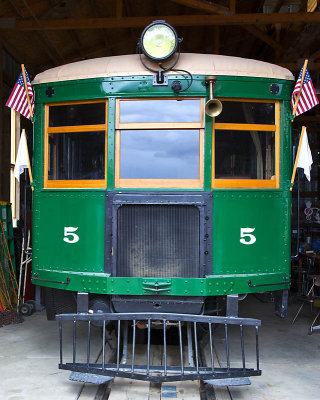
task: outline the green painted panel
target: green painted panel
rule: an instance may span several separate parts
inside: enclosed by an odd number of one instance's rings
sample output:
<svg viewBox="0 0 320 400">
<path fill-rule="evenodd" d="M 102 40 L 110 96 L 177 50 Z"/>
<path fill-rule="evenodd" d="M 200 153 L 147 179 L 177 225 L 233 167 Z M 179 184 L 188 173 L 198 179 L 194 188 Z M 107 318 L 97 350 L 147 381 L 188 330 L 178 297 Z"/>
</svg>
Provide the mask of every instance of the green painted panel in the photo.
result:
<svg viewBox="0 0 320 400">
<path fill-rule="evenodd" d="M 44 158 L 43 153 L 44 153 L 43 149 L 44 145 L 44 106 L 39 103 L 35 109 L 35 122 L 34 126 L 33 157 L 33 180 L 34 180 L 33 184 L 36 189 L 40 189 L 43 185 L 43 170 L 42 172 Z"/>
<path fill-rule="evenodd" d="M 107 153 L 108 151 L 107 158 L 107 186 L 108 190 L 112 190 L 114 187 L 114 177 L 115 165 L 114 161 L 115 155 L 115 103 L 115 98 L 109 98 L 108 101 L 108 146 Z"/>
<path fill-rule="evenodd" d="M 104 272 L 104 266 L 105 210 L 105 192 L 65 192 L 61 193 L 47 192 L 42 192 L 35 195 L 34 207 L 33 230 L 33 271 L 37 272 L 42 269 L 67 271 L 98 272 Z M 79 239 L 76 243 L 69 243 L 63 239 L 71 241 L 78 239 L 72 235 L 78 235 Z M 65 228 L 67 228 L 66 234 L 70 232 L 74 234 L 65 235 Z M 77 228 L 76 231 L 69 228 Z"/>
<path fill-rule="evenodd" d="M 291 120 L 292 116 L 291 105 L 290 101 L 284 101 L 282 104 L 280 118 L 280 133 L 281 131 L 280 140 L 281 153 L 280 168 L 280 184 L 284 189 L 288 189 L 291 185 L 292 165 L 292 151 Z"/>
<path fill-rule="evenodd" d="M 33 274 L 37 273 L 39 279 L 63 282 L 70 277 L 70 284 L 65 285 L 41 282 L 42 285 L 73 290 L 83 290 L 108 294 L 146 294 L 143 283 L 147 278 L 114 278 L 104 273 L 105 205 L 105 191 L 100 189 L 72 190 L 43 190 L 43 161 L 44 103 L 73 100 L 82 100 L 108 97 L 108 122 L 107 189 L 114 190 L 114 163 L 115 97 L 165 97 L 176 96 L 171 89 L 171 82 L 176 79 L 183 79 L 181 75 L 170 77 L 168 86 L 153 86 L 151 76 L 107 78 L 39 85 L 35 87 L 37 100 L 34 145 L 34 175 L 35 185 L 33 209 Z M 170 288 L 165 295 L 187 295 L 194 296 L 257 292 L 260 288 L 250 289 L 247 284 L 250 278 L 254 284 L 277 283 L 282 282 L 284 276 L 289 279 L 290 261 L 290 214 L 291 194 L 287 192 L 291 176 L 290 99 L 293 82 L 268 79 L 233 77 L 219 77 L 215 90 L 215 96 L 272 99 L 284 100 L 281 106 L 281 121 L 280 190 L 217 189 L 213 191 L 213 274 L 205 279 L 186 279 L 172 278 Z M 205 143 L 204 190 L 211 190 L 212 120 L 206 116 Z M 194 76 L 193 84 L 182 96 L 208 96 L 208 90 L 204 84 L 204 76 Z M 251 245 L 240 244 L 240 228 L 252 228 L 257 241 Z M 63 241 L 65 227 L 76 227 L 80 240 L 72 245 Z M 279 95 L 270 95 L 270 84 L 279 83 Z M 45 93 L 48 86 L 54 87 L 55 95 L 49 99 Z M 274 285 L 260 290 L 275 290 Z"/>
<path fill-rule="evenodd" d="M 108 156 L 107 160 L 108 172 L 108 180 L 107 185 L 109 190 L 114 189 L 114 144 L 115 122 L 115 97 L 165 97 L 176 96 L 171 89 L 171 82 L 176 79 L 184 80 L 182 75 L 170 76 L 168 86 L 152 86 L 152 76 L 141 76 L 89 79 L 76 81 L 56 82 L 48 84 L 35 85 L 37 103 L 35 119 L 34 169 L 35 187 L 40 190 L 43 185 L 43 164 L 44 156 L 43 152 L 44 112 L 43 103 L 62 101 L 80 100 L 102 98 L 109 97 L 108 116 Z M 282 146 L 281 161 L 281 187 L 288 187 L 290 181 L 289 172 L 290 166 L 287 149 L 290 144 L 290 128 L 289 119 L 291 114 L 289 103 L 293 83 L 289 81 L 257 78 L 220 76 L 215 86 L 215 97 L 233 97 L 274 99 L 285 100 L 281 113 L 281 142 Z M 211 155 L 212 119 L 206 116 L 205 143 L 204 190 L 211 190 Z M 194 75 L 191 88 L 180 94 L 181 97 L 196 96 L 208 96 L 208 90 L 204 83 L 204 76 Z M 279 93 L 273 96 L 270 92 L 270 85 L 275 82 L 279 84 Z M 52 86 L 55 92 L 53 97 L 47 97 L 46 90 L 48 86 Z"/>
<path fill-rule="evenodd" d="M 212 162 L 212 118 L 206 115 L 205 116 L 205 131 L 204 164 L 204 190 L 211 190 L 211 184 Z"/>
<path fill-rule="evenodd" d="M 273 192 L 268 193 L 255 191 L 244 191 L 240 193 L 236 191 L 213 192 L 213 208 L 213 274 L 241 274 L 288 272 L 290 265 L 290 256 L 288 216 L 290 203 L 281 193 Z M 241 228 L 244 229 L 242 239 L 246 242 L 252 241 L 252 244 L 244 244 L 240 242 L 241 236 Z M 252 239 L 249 235 L 253 235 Z"/>
<path fill-rule="evenodd" d="M 93 99 L 118 96 L 130 97 L 133 96 L 139 97 L 160 96 L 176 96 L 171 87 L 171 83 L 175 80 L 179 79 L 183 86 L 187 84 L 182 75 L 170 76 L 168 86 L 153 86 L 152 81 L 152 76 L 141 76 L 89 79 L 74 81 L 47 83 L 49 84 L 34 85 L 36 92 L 36 103 L 50 103 L 60 101 L 78 100 Z M 235 77 L 223 76 L 219 76 L 214 91 L 216 97 L 242 97 L 266 99 L 270 99 L 289 100 L 291 95 L 293 82 L 289 81 L 263 78 Z M 194 75 L 192 86 L 186 91 L 180 94 L 181 97 L 190 96 L 202 96 L 208 93 L 208 89 L 205 86 L 204 76 Z M 276 95 L 271 94 L 269 86 L 273 83 L 278 83 L 280 92 Z M 49 98 L 46 94 L 46 91 L 49 86 L 53 87 L 55 92 L 53 96 Z"/>
<path fill-rule="evenodd" d="M 214 275 L 203 278 L 178 278 L 160 279 L 168 282 L 166 290 L 156 291 L 145 290 L 149 282 L 151 288 L 154 283 L 154 278 L 142 278 L 136 277 L 124 278 L 112 277 L 108 274 L 98 273 L 58 271 L 42 269 L 37 272 L 33 271 L 33 283 L 44 286 L 76 291 L 82 291 L 93 293 L 112 295 L 148 295 L 152 296 L 156 295 L 179 296 L 211 296 L 233 294 L 254 293 L 264 291 L 287 289 L 289 284 L 283 284 L 284 277 L 287 282 L 289 278 L 289 273 L 242 274 L 230 275 Z M 263 285 L 262 287 L 254 288 L 250 288 L 248 284 L 249 279 L 255 285 Z M 40 283 L 37 279 L 43 280 Z M 68 282 L 67 284 L 58 282 Z"/>
</svg>

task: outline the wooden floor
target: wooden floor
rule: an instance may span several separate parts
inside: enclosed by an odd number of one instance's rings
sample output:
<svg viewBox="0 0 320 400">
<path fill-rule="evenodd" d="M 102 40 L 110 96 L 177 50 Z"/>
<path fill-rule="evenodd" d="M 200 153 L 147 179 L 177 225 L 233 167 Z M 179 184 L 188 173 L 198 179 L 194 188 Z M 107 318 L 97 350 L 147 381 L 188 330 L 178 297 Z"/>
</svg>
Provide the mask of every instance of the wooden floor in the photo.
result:
<svg viewBox="0 0 320 400">
<path fill-rule="evenodd" d="M 99 387 L 91 384 L 85 384 L 78 400 L 156 400 L 173 398 L 183 400 L 201 400 L 200 391 L 200 381 L 194 381 L 172 382 L 160 384 L 123 378 L 116 378 L 112 381 Z M 162 346 L 152 346 L 150 363 L 161 365 L 163 361 Z M 215 388 L 214 393 L 211 397 L 206 398 L 216 400 L 230 400 L 231 398 L 227 388 Z M 144 364 L 146 361 L 146 349 L 145 345 L 136 345 L 135 362 L 138 364 Z M 171 346 L 167 346 L 167 359 L 168 365 L 179 365 L 180 360 L 177 360 L 177 352 L 175 347 Z M 187 349 L 185 348 L 184 360 L 187 360 Z M 130 345 L 128 351 L 128 359 L 130 359 Z"/>
<path fill-rule="evenodd" d="M 111 391 L 109 396 L 109 400 L 159 400 L 164 397 L 170 399 L 169 395 L 173 398 L 189 400 L 190 399 L 200 399 L 199 389 L 199 385 L 198 381 L 177 382 L 158 384 L 154 384 L 147 382 L 139 381 L 128 379 L 116 378 L 111 387 Z M 161 346 L 152 346 L 152 359 L 150 360 L 152 364 L 162 364 L 162 355 Z M 143 344 L 136 347 L 136 363 L 145 364 L 146 348 Z M 171 346 L 167 346 L 167 359 L 168 365 L 178 364 L 179 362 L 174 358 L 176 355 Z"/>
</svg>

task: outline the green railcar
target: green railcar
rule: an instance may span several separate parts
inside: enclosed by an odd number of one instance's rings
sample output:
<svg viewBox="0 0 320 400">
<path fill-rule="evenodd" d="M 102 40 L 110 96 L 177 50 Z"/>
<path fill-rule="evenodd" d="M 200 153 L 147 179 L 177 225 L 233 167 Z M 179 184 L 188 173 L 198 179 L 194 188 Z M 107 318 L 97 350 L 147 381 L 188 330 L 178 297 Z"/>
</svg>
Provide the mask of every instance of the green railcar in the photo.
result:
<svg viewBox="0 0 320 400">
<path fill-rule="evenodd" d="M 38 74 L 33 82 L 36 101 L 34 141 L 33 244 L 32 283 L 45 287 L 49 319 L 60 313 L 92 310 L 119 315 L 125 313 L 168 313 L 202 315 L 210 314 L 217 295 L 235 299 L 241 294 L 288 289 L 290 280 L 291 150 L 291 114 L 290 101 L 293 85 L 293 76 L 287 69 L 264 62 L 225 56 L 197 54 L 181 54 L 177 67 L 189 73 L 167 70 L 165 83 L 155 81 L 153 73 L 146 70 L 140 61 L 139 55 L 128 55 L 81 61 Z M 216 75 L 213 94 L 222 103 L 222 112 L 213 118 L 205 113 L 205 106 L 210 99 L 206 77 Z M 181 88 L 190 86 L 186 91 L 173 90 L 178 81 Z"/>
</svg>

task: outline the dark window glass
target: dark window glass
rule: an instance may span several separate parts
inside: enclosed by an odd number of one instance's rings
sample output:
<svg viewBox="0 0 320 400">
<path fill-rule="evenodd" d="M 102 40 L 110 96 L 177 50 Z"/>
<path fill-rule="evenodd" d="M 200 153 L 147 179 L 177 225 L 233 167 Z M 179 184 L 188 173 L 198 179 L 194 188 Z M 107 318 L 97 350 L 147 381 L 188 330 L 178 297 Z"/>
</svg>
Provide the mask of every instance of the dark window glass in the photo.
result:
<svg viewBox="0 0 320 400">
<path fill-rule="evenodd" d="M 215 118 L 215 122 L 220 123 L 237 123 L 260 124 L 275 124 L 275 103 L 269 103 L 245 102 L 222 101 L 223 109 L 221 114 Z"/>
<path fill-rule="evenodd" d="M 91 132 L 79 133 L 74 132 L 70 133 L 61 133 L 49 134 L 49 163 L 48 180 L 74 180 L 97 179 L 104 179 L 105 175 L 105 132 Z"/>
<path fill-rule="evenodd" d="M 238 131 L 231 131 L 217 130 L 215 133 L 215 178 L 230 179 L 271 179 L 275 173 L 275 136 L 274 132 Z"/>
<path fill-rule="evenodd" d="M 120 152 L 120 178 L 143 179 L 199 179 L 199 130 L 125 130 L 121 131 Z"/>
<path fill-rule="evenodd" d="M 175 122 L 200 122 L 200 99 L 191 100 L 193 99 L 175 100 L 168 100 L 162 99 L 160 100 L 145 100 L 123 101 L 120 102 L 120 123 L 146 123 Z"/>
<path fill-rule="evenodd" d="M 49 111 L 49 127 L 68 126 L 88 125 L 105 124 L 105 103 L 92 103 L 90 104 L 75 104 L 56 106 L 50 106 Z"/>
</svg>

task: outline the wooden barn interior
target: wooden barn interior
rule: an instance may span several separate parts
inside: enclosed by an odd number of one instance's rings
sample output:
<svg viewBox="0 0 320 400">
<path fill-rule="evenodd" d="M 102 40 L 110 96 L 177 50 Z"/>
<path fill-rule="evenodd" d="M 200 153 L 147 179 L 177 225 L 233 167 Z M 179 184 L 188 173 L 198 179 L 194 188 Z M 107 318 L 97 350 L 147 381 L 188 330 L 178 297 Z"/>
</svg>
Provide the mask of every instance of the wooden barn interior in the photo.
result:
<svg viewBox="0 0 320 400">
<path fill-rule="evenodd" d="M 12 122 L 11 111 L 5 104 L 21 71 L 21 63 L 25 66 L 31 81 L 39 73 L 65 64 L 96 58 L 137 53 L 137 43 L 144 28 L 153 21 L 164 20 L 175 28 L 181 41 L 181 52 L 224 55 L 259 60 L 278 65 L 290 70 L 297 79 L 305 60 L 308 59 L 308 69 L 319 99 L 320 91 L 320 0 L 315 0 L 113 0 L 0 0 L 0 202 L 10 202 L 10 176 L 12 172 L 10 131 Z M 0 384 L 0 399 L 69 399 L 132 400 L 169 398 L 213 400 L 226 399 L 295 399 L 300 400 L 319 398 L 319 336 L 306 334 L 315 310 L 292 326 L 291 321 L 298 309 L 298 303 L 289 304 L 290 318 L 285 322 L 272 316 L 273 298 L 260 296 L 246 305 L 254 315 L 257 302 L 266 316 L 264 323 L 267 328 L 262 340 L 269 350 L 265 352 L 265 374 L 260 382 L 256 377 L 252 386 L 244 389 L 231 389 L 226 386 L 212 389 L 183 382 L 168 384 L 169 389 L 160 388 L 147 382 L 123 384 L 116 377 L 114 386 L 104 383 L 99 386 L 76 382 L 68 383 L 67 374 L 58 373 L 56 354 L 57 350 L 51 346 L 45 356 L 38 355 L 32 338 L 44 348 L 47 340 L 54 342 L 57 329 L 37 313 L 25 319 L 27 337 L 23 330 L 13 331 L 16 325 L 0 326 L 0 362 L 5 359 L 8 366 Z M 293 144 L 296 150 L 302 126 L 307 126 L 309 142 L 313 159 L 310 182 L 300 173 L 300 191 L 294 186 L 292 194 L 292 240 L 296 244 L 298 219 L 306 237 L 301 238 L 301 244 L 310 245 L 310 241 L 320 240 L 320 199 L 319 190 L 320 168 L 320 107 L 317 106 L 295 118 L 292 127 Z M 15 123 L 18 130 L 25 129 L 32 131 L 32 122 L 21 116 L 15 116 Z M 27 369 L 33 368 L 33 357 L 39 361 L 34 368 L 36 378 L 26 378 Z M 15 369 L 25 350 L 30 364 L 23 364 Z M 316 252 L 311 262 L 320 271 L 320 255 Z M 20 201 L 23 209 L 25 179 L 22 175 Z M 306 261 L 302 258 L 293 262 L 292 268 L 302 267 Z M 317 211 L 312 218 L 307 219 L 306 209 L 313 207 Z M 18 343 L 19 354 L 11 353 L 14 343 Z M 276 353 L 282 358 L 274 363 Z M 300 209 L 296 210 L 298 196 Z M 40 336 L 42 329 L 48 334 Z M 170 393 L 170 385 L 176 388 Z M 301 353 L 295 353 L 298 347 Z"/>
<path fill-rule="evenodd" d="M 136 53 L 137 42 L 144 27 L 155 20 L 165 20 L 176 28 L 179 35 L 183 40 L 181 46 L 182 52 L 226 55 L 257 59 L 280 65 L 290 70 L 297 75 L 305 58 L 309 59 L 308 68 L 312 77 L 316 90 L 320 91 L 320 61 L 319 38 L 320 30 L 318 4 L 317 0 L 267 0 L 250 2 L 243 0 L 225 0 L 216 3 L 202 0 L 169 0 L 155 1 L 133 0 L 72 0 L 68 1 L 48 0 L 7 0 L 1 2 L 0 17 L 0 34 L 1 52 L 0 89 L 2 106 L 0 112 L 1 127 L 0 136 L 1 149 L 0 154 L 1 175 L 0 182 L 0 199 L 9 200 L 10 141 L 8 139 L 10 123 L 10 111 L 4 105 L 19 74 L 20 64 L 24 63 L 31 79 L 38 73 L 53 67 L 81 60 L 101 57 Z M 317 124 L 319 117 L 317 108 L 296 119 L 295 125 L 307 122 L 313 125 Z M 319 142 L 315 139 L 315 146 L 319 146 Z"/>
</svg>

